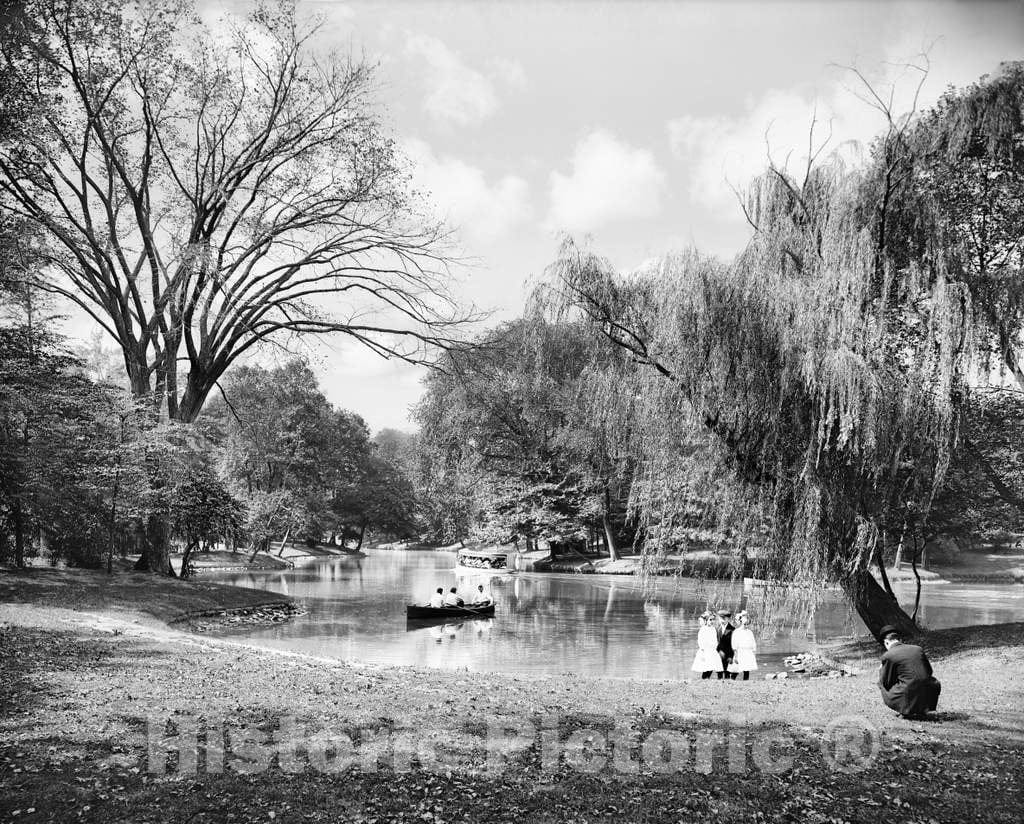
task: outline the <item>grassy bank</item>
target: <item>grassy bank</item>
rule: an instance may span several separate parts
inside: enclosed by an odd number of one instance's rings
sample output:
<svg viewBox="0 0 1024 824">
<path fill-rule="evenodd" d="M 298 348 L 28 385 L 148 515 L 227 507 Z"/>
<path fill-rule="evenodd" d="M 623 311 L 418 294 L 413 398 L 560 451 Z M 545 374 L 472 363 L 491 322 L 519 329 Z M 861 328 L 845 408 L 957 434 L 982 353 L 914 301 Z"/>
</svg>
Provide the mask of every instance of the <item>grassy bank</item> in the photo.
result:
<svg viewBox="0 0 1024 824">
<path fill-rule="evenodd" d="M 827 822 L 1017 821 L 1024 746 L 1021 734 L 1024 697 L 1017 677 L 1024 665 L 1024 624 L 935 633 L 927 643 L 943 687 L 938 721 L 905 723 L 881 705 L 872 675 L 825 681 L 636 681 L 565 676 L 529 678 L 480 673 L 361 666 L 268 650 L 131 623 L 127 615 L 104 611 L 101 625 L 92 613 L 36 605 L 24 598 L 0 606 L 0 817 L 9 820 L 176 822 L 246 821 L 593 822 L 712 820 Z M 168 734 L 167 720 L 187 726 L 201 718 L 217 729 L 247 727 L 246 741 L 279 737 L 278 754 L 264 766 L 229 733 L 224 772 L 149 774 L 146 723 Z M 295 740 L 319 753 L 315 739 L 287 729 L 326 731 L 360 747 L 370 738 L 413 742 L 419 751 L 442 759 L 437 765 L 386 758 L 376 771 L 365 760 L 338 772 L 303 751 L 293 758 Z M 653 734 L 686 736 L 707 746 L 670 773 L 658 773 L 643 753 Z M 625 736 L 624 752 L 642 764 L 635 773 L 573 758 L 572 743 L 601 750 L 605 738 L 616 726 Z M 826 755 L 839 733 L 867 731 L 878 750 L 839 769 Z M 500 747 L 487 770 L 486 733 L 506 725 L 538 733 L 518 748 Z M 832 652 L 862 665 L 876 660 L 877 648 L 853 643 Z M 773 771 L 757 760 L 769 738 L 772 753 L 791 759 Z M 546 761 L 552 734 L 566 749 L 562 759 Z"/>
<path fill-rule="evenodd" d="M 291 602 L 287 596 L 268 591 L 193 580 L 168 579 L 145 573 L 118 571 L 111 575 L 90 570 L 42 568 L 17 569 L 0 566 L 0 603 L 16 603 L 105 614 L 111 616 L 139 614 L 167 623 L 183 620 L 189 616 L 224 611 L 240 610 Z"/>
</svg>

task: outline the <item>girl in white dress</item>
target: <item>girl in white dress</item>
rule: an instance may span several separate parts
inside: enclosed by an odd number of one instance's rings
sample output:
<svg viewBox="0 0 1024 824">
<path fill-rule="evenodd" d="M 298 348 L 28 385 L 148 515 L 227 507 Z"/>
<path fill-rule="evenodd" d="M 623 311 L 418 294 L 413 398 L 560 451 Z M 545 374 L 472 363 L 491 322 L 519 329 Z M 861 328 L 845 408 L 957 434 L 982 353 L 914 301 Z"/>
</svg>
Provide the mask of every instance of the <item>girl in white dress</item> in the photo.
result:
<svg viewBox="0 0 1024 824">
<path fill-rule="evenodd" d="M 701 672 L 702 679 L 710 679 L 712 672 L 722 672 L 722 660 L 717 650 L 718 636 L 712 621 L 714 616 L 710 612 L 706 612 L 699 617 L 700 628 L 698 632 L 697 643 L 697 652 L 691 669 L 696 672 Z"/>
<path fill-rule="evenodd" d="M 729 667 L 730 672 L 743 673 L 743 680 L 748 680 L 750 672 L 758 669 L 756 658 L 756 640 L 748 626 L 750 618 L 745 610 L 736 615 L 739 625 L 732 634 L 732 644 L 734 652 L 733 662 Z"/>
</svg>

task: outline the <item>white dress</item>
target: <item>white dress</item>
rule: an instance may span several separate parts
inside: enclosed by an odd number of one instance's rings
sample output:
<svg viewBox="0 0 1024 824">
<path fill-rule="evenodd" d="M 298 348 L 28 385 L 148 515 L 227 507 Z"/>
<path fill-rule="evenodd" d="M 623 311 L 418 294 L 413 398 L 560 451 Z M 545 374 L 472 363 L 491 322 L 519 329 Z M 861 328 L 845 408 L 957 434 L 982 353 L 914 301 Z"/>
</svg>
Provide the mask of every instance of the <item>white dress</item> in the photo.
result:
<svg viewBox="0 0 1024 824">
<path fill-rule="evenodd" d="M 723 670 L 721 657 L 717 651 L 718 637 L 715 628 L 707 626 L 700 628 L 697 639 L 698 649 L 691 669 L 696 672 L 714 671 L 719 672 Z"/>
<path fill-rule="evenodd" d="M 732 644 L 734 652 L 734 658 L 729 670 L 737 672 L 753 671 L 758 669 L 755 655 L 756 651 L 756 641 L 752 632 L 743 626 L 734 630 L 732 634 Z"/>
</svg>

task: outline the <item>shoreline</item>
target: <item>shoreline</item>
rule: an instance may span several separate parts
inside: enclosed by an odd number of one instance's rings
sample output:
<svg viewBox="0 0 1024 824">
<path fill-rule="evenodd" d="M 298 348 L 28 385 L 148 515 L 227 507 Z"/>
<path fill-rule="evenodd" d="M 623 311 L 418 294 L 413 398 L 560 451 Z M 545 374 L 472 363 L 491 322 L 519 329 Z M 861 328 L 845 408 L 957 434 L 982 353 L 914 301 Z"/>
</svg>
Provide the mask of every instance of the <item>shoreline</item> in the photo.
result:
<svg viewBox="0 0 1024 824">
<path fill-rule="evenodd" d="M 1016 789 L 1024 762 L 1024 697 L 1016 675 L 1024 664 L 1024 623 L 934 632 L 925 642 L 944 687 L 937 722 L 903 722 L 882 706 L 869 667 L 879 659 L 877 645 L 852 639 L 833 657 L 865 667 L 865 675 L 850 678 L 732 681 L 610 679 L 571 674 L 530 676 L 354 663 L 182 631 L 129 601 L 105 606 L 88 603 L 76 611 L 44 598 L 42 602 L 0 603 L 0 761 L 13 768 L 0 775 L 0 818 L 36 821 L 181 821 L 242 820 L 311 821 L 363 821 L 593 821 L 709 819 L 809 820 L 808 804 L 850 822 L 890 806 L 897 793 L 921 821 L 1013 820 Z M 706 775 L 692 759 L 671 774 L 646 767 L 623 774 L 609 755 L 600 771 L 572 759 L 569 748 L 545 770 L 543 729 L 551 728 L 557 745 L 611 746 L 610 730 L 621 728 L 643 741 L 668 734 L 718 742 L 707 755 L 721 767 Z M 228 732 L 243 728 L 277 753 L 256 770 L 228 735 L 222 772 L 151 772 L 152 730 L 160 730 L 159 747 L 173 746 L 189 723 L 220 718 Z M 838 715 L 874 736 L 878 751 L 854 772 L 839 771 L 823 757 Z M 391 742 L 386 759 L 376 766 L 363 761 L 334 769 L 313 752 L 321 734 L 361 746 L 379 732 Z M 763 735 L 774 736 L 793 757 L 792 769 L 766 773 L 752 762 L 740 773 L 730 772 L 730 741 L 744 741 L 754 754 Z M 507 727 L 527 732 L 518 749 L 495 769 L 488 764 L 487 731 Z M 286 725 L 298 736 L 297 767 L 281 760 Z M 423 749 L 419 761 L 398 761 L 398 741 L 411 741 Z M 427 750 L 444 756 L 440 767 L 421 760 Z M 977 690 L 977 672 L 987 672 L 985 691 Z M 183 777 L 192 789 L 181 795 Z M 628 751 L 642 761 L 642 748 Z"/>
<path fill-rule="evenodd" d="M 681 555 L 671 555 L 659 560 L 655 568 L 643 571 L 643 555 L 626 555 L 615 561 L 608 558 L 567 554 L 553 560 L 530 558 L 524 568 L 491 570 L 481 567 L 455 565 L 455 570 L 468 573 L 483 572 L 501 575 L 519 572 L 625 576 L 684 577 L 711 580 L 742 580 L 745 585 L 761 586 L 783 584 L 749 577 L 737 577 L 716 562 L 708 566 L 708 552 L 695 552 Z M 201 578 L 204 573 L 281 571 L 321 559 L 366 557 L 366 551 L 353 552 L 323 545 L 312 548 L 287 545 L 282 556 L 270 551 L 257 554 L 255 564 L 249 564 L 246 553 L 238 553 L 239 560 L 235 562 L 235 553 L 216 551 L 212 555 L 201 553 L 192 555 L 195 578 Z M 962 568 L 943 565 L 919 571 L 922 586 L 953 583 L 1024 584 L 1024 566 L 1009 566 L 1014 561 L 1007 559 L 1005 567 L 994 571 L 980 571 L 978 566 Z M 398 543 L 366 547 L 386 552 L 458 552 L 459 545 L 437 546 Z M 886 569 L 890 583 L 916 583 L 916 578 L 910 568 Z M 172 555 L 176 570 L 180 568 L 181 555 Z M 230 559 L 230 563 L 211 562 L 211 557 L 222 561 Z M 881 582 L 877 567 L 871 572 Z"/>
<path fill-rule="evenodd" d="M 117 571 L 110 575 L 100 571 L 68 568 L 30 567 L 23 569 L 0 567 L 0 605 L 13 604 L 60 608 L 72 605 L 74 610 L 113 617 L 124 614 L 132 615 L 133 620 L 158 621 L 168 626 L 206 615 L 222 613 L 235 614 L 259 608 L 297 609 L 296 599 L 281 593 L 197 579 L 161 578 L 150 573 Z"/>
</svg>

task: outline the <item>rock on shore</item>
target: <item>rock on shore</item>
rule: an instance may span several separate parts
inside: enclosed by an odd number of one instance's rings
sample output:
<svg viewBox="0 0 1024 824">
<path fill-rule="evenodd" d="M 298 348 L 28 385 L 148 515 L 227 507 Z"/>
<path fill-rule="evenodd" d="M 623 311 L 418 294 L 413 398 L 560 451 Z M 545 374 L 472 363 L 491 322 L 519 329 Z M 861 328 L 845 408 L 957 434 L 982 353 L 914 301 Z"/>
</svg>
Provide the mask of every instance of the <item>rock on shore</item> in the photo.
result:
<svg viewBox="0 0 1024 824">
<path fill-rule="evenodd" d="M 189 630 L 200 633 L 209 631 L 235 628 L 248 629 L 255 625 L 272 625 L 282 623 L 292 617 L 306 614 L 306 610 L 294 604 L 282 602 L 282 603 L 228 611 L 220 611 L 215 613 L 192 616 L 185 622 Z"/>
</svg>

